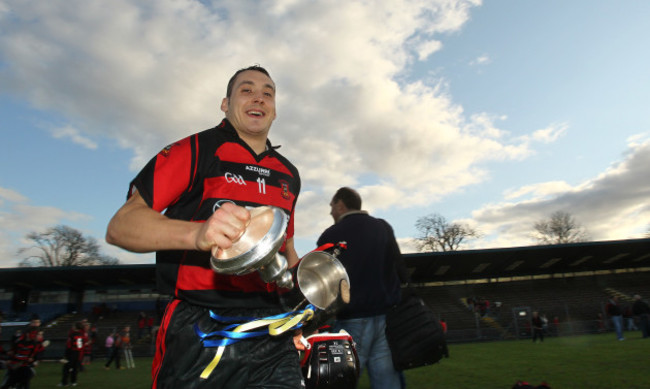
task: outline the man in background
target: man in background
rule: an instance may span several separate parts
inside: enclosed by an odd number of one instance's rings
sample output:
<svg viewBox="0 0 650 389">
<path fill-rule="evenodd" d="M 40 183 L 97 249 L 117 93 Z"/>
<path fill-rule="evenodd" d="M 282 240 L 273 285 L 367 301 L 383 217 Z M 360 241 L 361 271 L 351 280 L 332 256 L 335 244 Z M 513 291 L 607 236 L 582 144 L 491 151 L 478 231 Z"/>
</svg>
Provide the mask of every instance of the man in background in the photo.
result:
<svg viewBox="0 0 650 389">
<path fill-rule="evenodd" d="M 632 308 L 634 315 L 638 317 L 639 321 L 639 326 L 642 332 L 642 337 L 646 338 L 650 336 L 650 306 L 646 302 L 642 300 L 640 295 L 637 293 L 634 297 L 634 302 Z"/>
<path fill-rule="evenodd" d="M 536 342 L 539 337 L 541 343 L 544 341 L 544 336 L 543 321 L 538 312 L 534 311 L 532 314 L 531 322 L 532 330 L 532 342 Z"/>
<path fill-rule="evenodd" d="M 7 373 L 4 380 L 0 386 L 1 389 L 16 388 L 29 388 L 29 384 L 34 375 L 34 369 L 38 364 L 45 347 L 43 341 L 43 332 L 40 327 L 41 323 L 39 317 L 33 317 L 29 324 L 18 339 L 13 343 L 8 355 L 8 360 L 6 364 L 7 369 Z"/>
<path fill-rule="evenodd" d="M 352 188 L 342 187 L 335 193 L 330 203 L 331 213 L 335 223 L 324 231 L 318 240 L 317 246 L 329 243 L 347 242 L 347 247 L 338 257 L 345 268 L 350 279 L 350 302 L 337 314 L 334 330 L 338 332 L 343 329 L 351 335 L 356 344 L 361 370 L 367 369 L 372 388 L 399 389 L 403 386 L 402 376 L 393 366 L 391 352 L 385 334 L 386 311 L 400 301 L 400 279 L 406 279 L 403 275 L 399 277 L 397 269 L 403 269 L 402 257 L 391 226 L 384 220 L 372 217 L 365 211 L 361 210 L 362 201 L 360 195 Z"/>
<path fill-rule="evenodd" d="M 62 376 L 61 383 L 57 386 L 68 386 L 70 383 L 73 387 L 77 385 L 77 376 L 83 359 L 84 349 L 88 339 L 84 330 L 84 324 L 81 322 L 75 322 L 69 334 L 66 342 L 65 361 L 62 371 Z"/>
<path fill-rule="evenodd" d="M 625 339 L 623 335 L 623 312 L 621 307 L 619 303 L 619 299 L 617 296 L 613 296 L 609 301 L 606 306 L 606 310 L 607 314 L 610 318 L 614 327 L 617 338 L 619 341 L 623 341 Z"/>
</svg>

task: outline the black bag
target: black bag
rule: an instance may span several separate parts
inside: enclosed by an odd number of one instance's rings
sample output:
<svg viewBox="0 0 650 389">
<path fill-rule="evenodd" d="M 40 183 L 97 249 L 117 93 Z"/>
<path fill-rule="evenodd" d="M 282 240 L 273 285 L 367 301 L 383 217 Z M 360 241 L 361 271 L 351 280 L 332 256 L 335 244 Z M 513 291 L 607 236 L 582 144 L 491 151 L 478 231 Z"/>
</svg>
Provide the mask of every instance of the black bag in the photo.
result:
<svg viewBox="0 0 650 389">
<path fill-rule="evenodd" d="M 400 303 L 389 310 L 386 315 L 386 337 L 391 350 L 394 367 L 398 371 L 410 369 L 436 363 L 441 359 L 447 347 L 444 333 L 438 317 L 426 306 L 421 298 L 411 291 L 405 290 Z"/>
</svg>

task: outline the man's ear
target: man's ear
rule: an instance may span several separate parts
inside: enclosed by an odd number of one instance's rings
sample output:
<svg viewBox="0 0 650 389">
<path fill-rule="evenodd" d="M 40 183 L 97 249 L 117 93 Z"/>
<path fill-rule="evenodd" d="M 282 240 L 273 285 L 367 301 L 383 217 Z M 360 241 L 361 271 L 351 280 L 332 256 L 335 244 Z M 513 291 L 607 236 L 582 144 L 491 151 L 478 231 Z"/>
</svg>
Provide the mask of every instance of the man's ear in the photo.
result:
<svg viewBox="0 0 650 389">
<path fill-rule="evenodd" d="M 229 112 L 228 111 L 228 108 L 229 100 L 227 97 L 222 99 L 221 108 L 221 110 L 225 113 Z"/>
</svg>

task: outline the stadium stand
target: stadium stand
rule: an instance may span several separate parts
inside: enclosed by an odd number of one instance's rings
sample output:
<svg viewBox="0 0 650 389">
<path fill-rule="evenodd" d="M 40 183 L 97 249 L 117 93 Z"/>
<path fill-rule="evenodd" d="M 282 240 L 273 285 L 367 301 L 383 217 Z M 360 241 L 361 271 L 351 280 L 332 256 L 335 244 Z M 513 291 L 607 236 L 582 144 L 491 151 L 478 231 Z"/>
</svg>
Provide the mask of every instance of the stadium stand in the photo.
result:
<svg viewBox="0 0 650 389">
<path fill-rule="evenodd" d="M 529 337 L 528 316 L 534 309 L 547 316 L 550 326 L 554 317 L 559 317 L 559 335 L 568 335 L 598 331 L 598 314 L 604 314 L 604 306 L 610 296 L 618 295 L 625 305 L 635 293 L 650 299 L 650 239 L 627 240 L 465 251 L 404 254 L 406 265 L 411 275 L 411 285 L 448 325 L 448 338 L 450 342 L 480 341 Z M 31 315 L 38 314 L 44 323 L 46 335 L 54 344 L 47 352 L 55 358 L 73 322 L 87 317 L 98 328 L 96 356 L 104 356 L 103 341 L 111 329 L 131 325 L 132 334 L 137 334 L 137 313 L 144 311 L 158 322 L 167 296 L 158 296 L 155 285 L 155 265 L 120 265 L 114 266 L 59 268 L 22 268 L 0 269 L 0 310 L 5 314 L 1 341 L 8 341 L 14 330 L 22 328 Z M 153 355 L 151 337 L 134 343 L 134 355 Z M 469 301 L 490 301 L 490 307 L 484 314 L 472 308 Z M 102 307 L 101 314 L 96 309 Z"/>
</svg>

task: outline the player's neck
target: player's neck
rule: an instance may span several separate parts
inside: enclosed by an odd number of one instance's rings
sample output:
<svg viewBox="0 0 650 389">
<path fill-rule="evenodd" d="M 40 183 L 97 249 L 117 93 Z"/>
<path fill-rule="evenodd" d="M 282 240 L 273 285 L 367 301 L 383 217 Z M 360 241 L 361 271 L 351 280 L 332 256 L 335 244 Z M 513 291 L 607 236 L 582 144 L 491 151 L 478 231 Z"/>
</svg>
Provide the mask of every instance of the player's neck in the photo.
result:
<svg viewBox="0 0 650 389">
<path fill-rule="evenodd" d="M 264 152 L 267 148 L 267 137 L 252 137 L 245 134 L 240 134 L 240 138 L 258 155 Z"/>
</svg>

